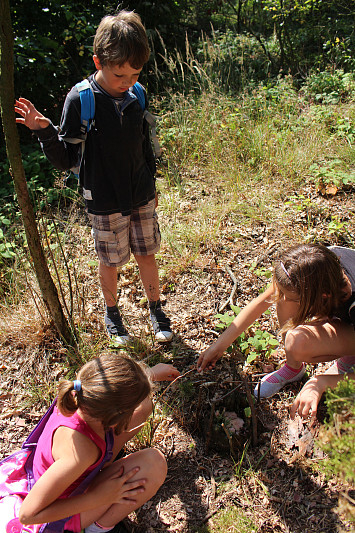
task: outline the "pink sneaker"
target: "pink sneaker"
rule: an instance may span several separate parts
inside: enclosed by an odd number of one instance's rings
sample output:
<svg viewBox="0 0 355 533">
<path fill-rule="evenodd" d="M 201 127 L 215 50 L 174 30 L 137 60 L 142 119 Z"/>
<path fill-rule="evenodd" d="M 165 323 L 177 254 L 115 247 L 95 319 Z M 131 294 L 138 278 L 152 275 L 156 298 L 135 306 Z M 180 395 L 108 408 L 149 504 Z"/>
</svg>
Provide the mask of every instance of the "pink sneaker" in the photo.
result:
<svg viewBox="0 0 355 533">
<path fill-rule="evenodd" d="M 300 369 L 293 369 L 286 364 L 278 370 L 268 374 L 262 378 L 262 379 L 256 386 L 254 390 L 254 397 L 267 398 L 272 396 L 276 394 L 286 384 L 301 380 L 305 373 L 305 366 L 303 363 Z"/>
<path fill-rule="evenodd" d="M 355 356 L 343 356 L 334 362 L 332 366 L 324 373 L 329 374 L 336 374 L 336 375 L 348 373 L 352 371 L 355 371 Z"/>
</svg>

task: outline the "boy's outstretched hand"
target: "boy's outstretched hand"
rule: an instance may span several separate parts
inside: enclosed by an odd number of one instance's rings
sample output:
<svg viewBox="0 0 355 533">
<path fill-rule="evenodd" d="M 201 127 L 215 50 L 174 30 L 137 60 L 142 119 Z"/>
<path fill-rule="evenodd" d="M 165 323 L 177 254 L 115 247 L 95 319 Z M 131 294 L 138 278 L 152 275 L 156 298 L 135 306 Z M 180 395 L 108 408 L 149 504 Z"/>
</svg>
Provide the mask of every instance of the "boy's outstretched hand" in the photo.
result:
<svg viewBox="0 0 355 533">
<path fill-rule="evenodd" d="M 49 126 L 50 120 L 42 115 L 34 106 L 30 101 L 24 98 L 19 98 L 21 99 L 16 100 L 15 107 L 15 112 L 21 117 L 16 117 L 16 123 L 22 124 L 26 126 L 32 130 L 36 130 L 43 129 Z"/>
<path fill-rule="evenodd" d="M 213 369 L 217 361 L 221 358 L 223 354 L 221 353 L 212 345 L 207 349 L 203 352 L 200 355 L 197 362 L 197 368 L 198 372 L 202 372 L 205 368 L 209 369 Z"/>
<path fill-rule="evenodd" d="M 157 381 L 172 381 L 180 376 L 180 372 L 172 365 L 168 364 L 160 363 L 150 368 L 150 372 L 152 380 Z"/>
</svg>

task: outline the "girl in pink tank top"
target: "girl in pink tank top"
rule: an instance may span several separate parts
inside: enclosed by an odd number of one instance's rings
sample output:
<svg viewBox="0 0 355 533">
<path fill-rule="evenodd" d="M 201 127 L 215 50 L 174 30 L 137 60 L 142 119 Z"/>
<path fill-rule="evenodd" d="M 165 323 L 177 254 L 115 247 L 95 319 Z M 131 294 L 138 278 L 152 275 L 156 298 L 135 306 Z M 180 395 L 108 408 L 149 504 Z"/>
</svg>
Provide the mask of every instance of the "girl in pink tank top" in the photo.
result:
<svg viewBox="0 0 355 533">
<path fill-rule="evenodd" d="M 34 533 L 41 532 L 45 523 L 56 523 L 66 518 L 59 530 L 57 526 L 52 531 L 65 531 L 95 533 L 111 530 L 117 523 L 152 497 L 164 481 L 167 469 L 164 456 L 157 449 L 144 449 L 112 462 L 123 445 L 138 432 L 151 412 L 152 404 L 150 398 L 151 388 L 150 379 L 161 380 L 172 380 L 180 374 L 172 365 L 159 364 L 151 369 L 145 369 L 129 357 L 110 354 L 101 356 L 86 363 L 79 372 L 76 381 L 62 380 L 59 384 L 57 402 L 38 441 L 33 460 L 34 485 L 27 495 L 22 493 L 5 496 L 0 499 L 0 525 L 6 533 Z M 87 487 L 81 491 L 80 487 L 91 474 L 94 478 Z M 112 453 L 107 455 L 107 444 L 113 441 Z"/>
</svg>

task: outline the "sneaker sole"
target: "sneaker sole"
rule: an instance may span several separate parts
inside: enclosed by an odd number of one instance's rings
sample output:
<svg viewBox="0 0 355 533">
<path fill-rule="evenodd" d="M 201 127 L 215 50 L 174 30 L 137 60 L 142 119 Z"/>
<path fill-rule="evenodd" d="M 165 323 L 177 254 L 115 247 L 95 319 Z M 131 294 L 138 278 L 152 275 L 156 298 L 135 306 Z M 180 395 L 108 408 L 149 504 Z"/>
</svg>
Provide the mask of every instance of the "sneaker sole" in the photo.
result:
<svg viewBox="0 0 355 533">
<path fill-rule="evenodd" d="M 157 332 L 159 333 L 155 334 L 155 339 L 160 343 L 167 343 L 171 341 L 173 337 L 173 333 L 171 332 Z"/>
<path fill-rule="evenodd" d="M 118 346 L 123 347 L 127 346 L 130 342 L 130 337 L 128 336 L 109 336 L 111 341 L 112 342 L 116 344 Z"/>
</svg>

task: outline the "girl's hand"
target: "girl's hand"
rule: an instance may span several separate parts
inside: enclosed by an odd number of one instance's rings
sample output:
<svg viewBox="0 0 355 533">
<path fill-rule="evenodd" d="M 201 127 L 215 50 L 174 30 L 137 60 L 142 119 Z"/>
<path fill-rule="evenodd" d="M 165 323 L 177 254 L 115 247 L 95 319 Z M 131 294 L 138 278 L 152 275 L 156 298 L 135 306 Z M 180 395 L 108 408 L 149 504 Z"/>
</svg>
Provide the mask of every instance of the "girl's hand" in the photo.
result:
<svg viewBox="0 0 355 533">
<path fill-rule="evenodd" d="M 201 372 L 206 368 L 210 370 L 214 368 L 216 364 L 217 361 L 222 357 L 223 353 L 220 353 L 216 348 L 214 344 L 213 345 L 203 352 L 200 355 L 197 362 L 197 368 L 198 372 Z"/>
<path fill-rule="evenodd" d="M 149 369 L 152 381 L 172 381 L 180 376 L 180 372 L 172 365 L 168 364 L 160 363 Z"/>
<path fill-rule="evenodd" d="M 49 126 L 50 120 L 42 115 L 34 106 L 30 101 L 24 98 L 20 98 L 19 100 L 16 100 L 15 108 L 15 112 L 21 116 L 16 118 L 16 123 L 22 124 L 26 126 L 32 130 L 36 130 L 43 129 Z"/>
<path fill-rule="evenodd" d="M 93 492 L 97 494 L 97 501 L 101 501 L 99 505 L 104 504 L 108 502 L 124 504 L 130 503 L 136 503 L 134 496 L 145 491 L 145 487 L 146 479 L 137 479 L 133 481 L 128 481 L 132 478 L 139 472 L 139 467 L 134 468 L 125 473 L 122 466 L 118 471 L 112 474 L 111 476 L 95 486 Z"/>
<path fill-rule="evenodd" d="M 312 378 L 305 384 L 291 406 L 290 413 L 291 419 L 295 418 L 296 412 L 304 419 L 310 415 L 313 420 L 316 418 L 317 408 L 322 395 L 328 386 L 328 376 L 324 375 L 319 375 Z"/>
</svg>

